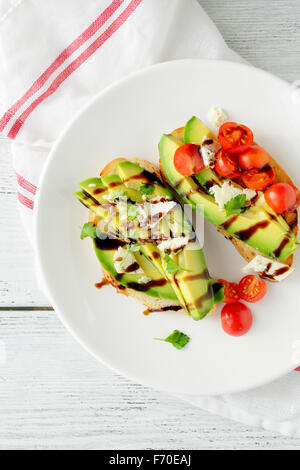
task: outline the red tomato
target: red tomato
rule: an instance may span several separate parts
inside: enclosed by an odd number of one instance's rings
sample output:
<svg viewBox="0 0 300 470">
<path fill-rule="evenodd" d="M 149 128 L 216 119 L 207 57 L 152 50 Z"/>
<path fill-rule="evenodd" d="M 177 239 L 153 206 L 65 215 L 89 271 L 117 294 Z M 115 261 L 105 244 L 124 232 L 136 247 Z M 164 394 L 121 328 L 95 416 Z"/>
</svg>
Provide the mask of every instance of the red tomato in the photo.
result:
<svg viewBox="0 0 300 470">
<path fill-rule="evenodd" d="M 181 174 L 185 176 L 190 176 L 195 175 L 201 172 L 204 167 L 204 163 L 202 157 L 200 153 L 200 147 L 194 144 L 184 144 L 176 150 L 174 158 L 174 164 L 177 171 Z"/>
<path fill-rule="evenodd" d="M 261 169 L 268 165 L 270 161 L 270 155 L 261 147 L 257 145 L 253 145 L 239 155 L 239 163 L 240 167 L 244 170 L 249 170 L 254 168 Z"/>
<path fill-rule="evenodd" d="M 233 178 L 237 178 L 240 174 L 239 170 L 238 161 L 236 157 L 232 155 L 230 155 L 226 153 L 221 150 L 220 149 L 216 156 L 217 160 L 215 165 L 215 169 L 218 174 L 224 177 Z"/>
<path fill-rule="evenodd" d="M 275 179 L 275 175 L 274 171 L 271 166 L 267 168 L 261 170 L 253 169 L 241 174 L 242 178 L 245 185 L 249 188 L 253 190 L 259 191 L 263 191 L 265 189 L 273 183 Z"/>
<path fill-rule="evenodd" d="M 300 192 L 297 187 L 292 184 L 290 185 L 294 188 L 296 195 L 296 202 L 294 206 L 288 211 L 286 212 L 292 212 L 297 209 L 299 208 L 300 204 Z"/>
<path fill-rule="evenodd" d="M 253 303 L 257 302 L 263 298 L 266 294 L 267 289 L 265 281 L 257 276 L 252 275 L 248 275 L 243 278 L 240 282 L 238 287 L 238 291 L 241 299 L 242 299 L 248 302 Z"/>
<path fill-rule="evenodd" d="M 225 285 L 224 293 L 225 297 L 224 303 L 233 303 L 237 302 L 240 298 L 238 292 L 238 286 L 236 283 L 232 283 L 222 279 L 220 279 L 217 281 Z"/>
<path fill-rule="evenodd" d="M 292 209 L 296 205 L 297 201 L 297 197 L 295 189 L 289 184 L 285 183 L 276 183 L 271 186 L 266 190 L 265 195 L 265 199 L 267 203 L 277 214 L 281 214 Z"/>
<path fill-rule="evenodd" d="M 236 337 L 241 336 L 247 333 L 250 329 L 253 323 L 253 319 L 251 311 L 247 306 L 239 302 L 235 302 L 237 303 L 228 304 L 223 307 L 221 314 L 221 318 L 223 330 L 228 334 Z"/>
<path fill-rule="evenodd" d="M 252 145 L 254 140 L 252 131 L 248 127 L 232 122 L 227 122 L 220 127 L 219 134 L 219 141 L 224 151 L 226 151 L 232 154 L 238 154 L 244 151 Z"/>
</svg>

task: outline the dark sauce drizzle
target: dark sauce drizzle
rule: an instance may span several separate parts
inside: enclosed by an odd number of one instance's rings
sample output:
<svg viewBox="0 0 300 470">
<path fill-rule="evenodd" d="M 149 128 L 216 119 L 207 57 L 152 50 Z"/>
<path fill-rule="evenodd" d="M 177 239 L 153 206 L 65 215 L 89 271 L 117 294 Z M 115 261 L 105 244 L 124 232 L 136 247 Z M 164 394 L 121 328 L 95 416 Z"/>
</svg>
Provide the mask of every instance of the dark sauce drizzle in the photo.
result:
<svg viewBox="0 0 300 470">
<path fill-rule="evenodd" d="M 270 221 L 261 221 L 245 230 L 240 231 L 235 233 L 236 238 L 241 239 L 239 240 L 245 241 L 249 240 L 259 229 L 264 229 L 268 227 L 270 223 Z"/>
</svg>

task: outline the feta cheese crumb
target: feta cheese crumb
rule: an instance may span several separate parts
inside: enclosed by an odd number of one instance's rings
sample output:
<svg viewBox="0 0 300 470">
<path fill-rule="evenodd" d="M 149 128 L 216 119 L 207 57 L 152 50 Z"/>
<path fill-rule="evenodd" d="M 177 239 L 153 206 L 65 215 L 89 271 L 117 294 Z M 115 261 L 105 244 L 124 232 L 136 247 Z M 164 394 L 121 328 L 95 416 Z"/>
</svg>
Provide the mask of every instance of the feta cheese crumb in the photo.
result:
<svg viewBox="0 0 300 470">
<path fill-rule="evenodd" d="M 228 117 L 226 113 L 221 107 L 217 106 L 215 106 L 210 109 L 207 116 L 210 123 L 216 127 L 218 127 L 218 128 L 228 120 Z"/>
<path fill-rule="evenodd" d="M 215 199 L 219 206 L 219 210 L 223 210 L 226 203 L 235 197 L 242 194 L 246 194 L 246 200 L 248 201 L 252 199 L 256 196 L 257 192 L 253 190 L 249 189 L 240 189 L 233 185 L 231 181 L 225 181 L 222 186 L 215 185 L 210 188 L 209 192 L 214 195 Z"/>
<path fill-rule="evenodd" d="M 103 199 L 110 201 L 112 200 L 112 195 L 108 194 L 110 195 L 103 195 Z"/>
<path fill-rule="evenodd" d="M 215 161 L 216 160 L 215 156 L 215 152 L 211 150 L 211 148 L 207 145 L 203 145 L 200 150 L 201 155 L 203 159 L 204 166 L 210 168 L 214 167 Z"/>
<path fill-rule="evenodd" d="M 142 276 L 138 281 L 138 284 L 149 284 L 147 283 L 151 282 L 152 279 L 150 277 L 146 276 Z"/>
<path fill-rule="evenodd" d="M 125 248 L 121 247 L 119 247 L 117 251 L 114 255 L 114 266 L 118 274 L 123 274 L 129 266 L 133 265 L 136 261 L 134 255 Z M 130 271 L 129 275 L 130 274 L 142 274 L 144 271 L 139 267 L 134 271 Z"/>
<path fill-rule="evenodd" d="M 171 238 L 162 242 L 158 245 L 158 249 L 161 251 L 170 250 L 177 250 L 187 245 L 189 241 L 189 237 L 179 237 L 177 238 Z"/>
<path fill-rule="evenodd" d="M 258 255 L 252 259 L 250 263 L 243 268 L 242 271 L 247 274 L 253 271 L 260 274 L 265 274 L 272 277 L 277 281 L 281 281 L 288 277 L 295 269 L 275 260 L 273 260 L 260 255 Z M 281 274 L 280 271 L 284 271 Z"/>
<path fill-rule="evenodd" d="M 165 215 L 169 212 L 176 206 L 176 202 L 174 201 L 169 201 L 165 202 L 160 202 L 156 204 L 151 204 L 151 210 L 150 208 L 151 214 L 151 216 L 156 216 L 154 215 L 162 213 L 161 214 Z"/>
<path fill-rule="evenodd" d="M 91 183 L 87 186 L 90 188 L 93 188 L 97 186 L 95 185 L 97 184 Z"/>
</svg>

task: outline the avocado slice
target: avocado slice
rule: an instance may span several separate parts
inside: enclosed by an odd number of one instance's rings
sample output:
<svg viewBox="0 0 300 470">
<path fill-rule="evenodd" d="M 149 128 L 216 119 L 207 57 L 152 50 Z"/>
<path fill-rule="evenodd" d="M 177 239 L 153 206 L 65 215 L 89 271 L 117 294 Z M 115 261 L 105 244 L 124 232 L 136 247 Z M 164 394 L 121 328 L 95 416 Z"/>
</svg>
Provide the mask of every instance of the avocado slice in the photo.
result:
<svg viewBox="0 0 300 470">
<path fill-rule="evenodd" d="M 171 190 L 161 183 L 161 182 L 156 176 L 140 167 L 139 165 L 129 161 L 125 160 L 118 163 L 117 168 L 117 172 L 120 177 L 123 181 L 126 187 L 134 189 L 140 192 L 143 187 L 147 185 L 149 192 L 147 199 L 158 197 L 173 199 L 173 195 Z"/>
<path fill-rule="evenodd" d="M 134 256 L 137 262 L 143 270 L 145 274 L 118 274 L 115 268 L 114 256 L 117 250 L 113 245 L 105 242 L 105 239 L 96 239 L 94 242 L 94 249 L 98 259 L 105 270 L 111 274 L 113 278 L 117 280 L 118 283 L 124 287 L 132 288 L 153 297 L 172 300 L 177 300 L 177 297 L 172 287 L 161 274 L 145 256 L 138 252 L 132 253 Z M 152 281 L 146 284 L 140 284 L 138 281 L 145 276 L 150 277 Z"/>
<path fill-rule="evenodd" d="M 267 256 L 283 260 L 287 259 L 298 247 L 296 236 L 291 231 L 284 219 L 276 214 L 268 207 L 264 204 L 264 198 L 258 198 L 257 202 L 242 214 L 228 217 L 225 210 L 220 210 L 213 197 L 205 193 L 202 186 L 203 182 L 199 183 L 198 177 L 183 177 L 176 169 L 173 162 L 176 150 L 184 143 L 181 140 L 171 135 L 162 135 L 159 145 L 159 151 L 160 159 L 167 177 L 173 187 L 183 199 L 188 204 L 195 210 L 202 212 L 204 207 L 204 215 L 210 222 L 219 227 L 231 235 L 243 241 Z M 199 127 L 198 123 L 195 119 L 191 122 L 197 125 L 197 129 L 201 129 L 199 141 L 208 128 L 203 129 L 204 124 Z M 195 132 L 192 139 L 196 141 Z"/>
</svg>

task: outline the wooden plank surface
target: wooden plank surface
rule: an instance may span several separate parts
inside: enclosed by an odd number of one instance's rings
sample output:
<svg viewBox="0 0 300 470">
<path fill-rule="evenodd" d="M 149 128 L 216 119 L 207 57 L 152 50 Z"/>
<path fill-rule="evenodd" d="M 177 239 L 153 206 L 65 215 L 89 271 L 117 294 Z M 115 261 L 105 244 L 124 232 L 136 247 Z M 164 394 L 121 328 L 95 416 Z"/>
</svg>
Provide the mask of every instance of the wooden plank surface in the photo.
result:
<svg viewBox="0 0 300 470">
<path fill-rule="evenodd" d="M 229 449 L 280 449 L 300 448 L 300 439 L 284 438 L 273 433 L 244 426 L 199 410 L 167 394 L 143 387 L 117 375 L 98 363 L 77 345 L 51 312 L 1 311 L 0 319 L 0 449 L 32 448 L 105 449 Z M 6 364 L 1 364 L 1 351 L 6 348 Z"/>
<path fill-rule="evenodd" d="M 0 248 L 0 449 L 94 448 L 125 449 L 163 448 L 170 449 L 300 449 L 300 440 L 279 436 L 273 433 L 235 423 L 199 410 L 171 396 L 132 383 L 100 365 L 84 351 L 65 330 L 53 312 L 38 309 L 49 305 L 47 300 L 39 290 L 36 282 L 32 250 L 18 218 L 16 196 L 16 183 L 11 164 L 10 144 L 6 139 L 0 137 L 0 211 L 1 215 Z M 291 81 L 300 79 L 300 30 L 299 26 L 300 10 L 300 0 L 200 0 L 201 4 L 216 23 L 228 44 L 250 62 Z M 2 364 L 1 354 L 5 348 L 7 361 Z"/>
</svg>

